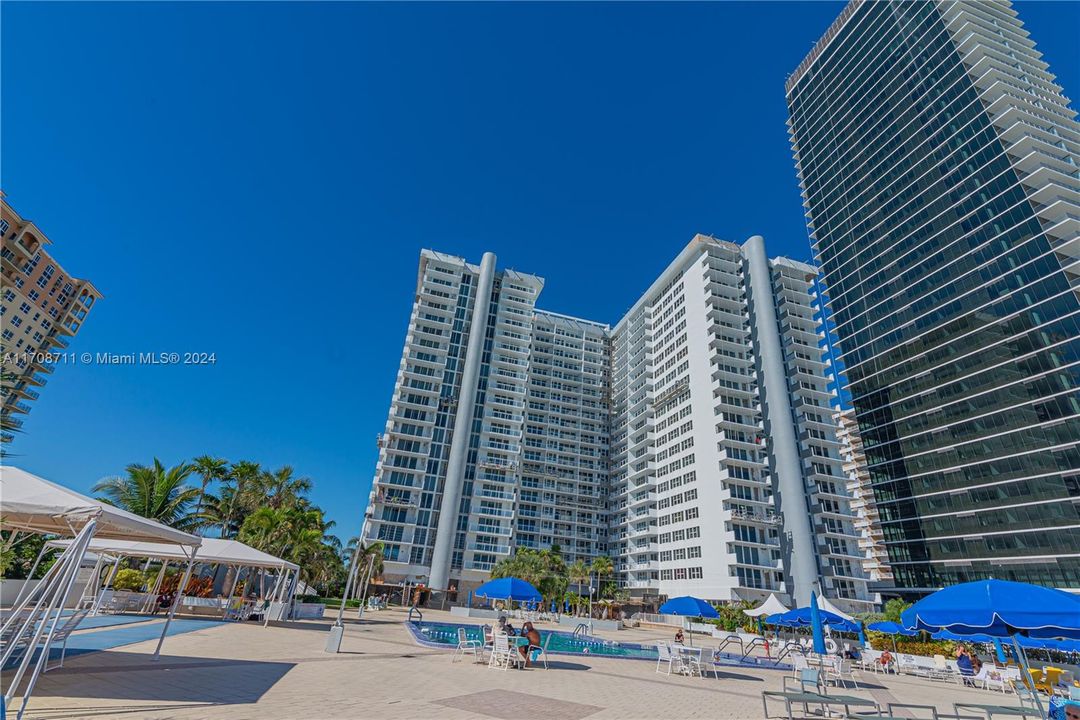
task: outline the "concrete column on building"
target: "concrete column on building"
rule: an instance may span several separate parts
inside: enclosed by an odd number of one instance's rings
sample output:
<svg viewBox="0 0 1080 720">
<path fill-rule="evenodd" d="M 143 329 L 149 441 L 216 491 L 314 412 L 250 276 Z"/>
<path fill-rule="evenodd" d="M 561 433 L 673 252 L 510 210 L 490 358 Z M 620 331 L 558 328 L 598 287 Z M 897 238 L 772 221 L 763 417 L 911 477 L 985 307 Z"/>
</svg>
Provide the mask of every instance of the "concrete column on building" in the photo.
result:
<svg viewBox="0 0 1080 720">
<path fill-rule="evenodd" d="M 796 436 L 780 331 L 776 315 L 776 304 L 769 262 L 762 236 L 752 236 L 741 248 L 747 263 L 754 333 L 764 395 L 763 410 L 768 430 L 773 462 L 774 484 L 790 556 L 786 576 L 789 593 L 798 607 L 810 605 L 810 594 L 819 581 L 813 533 L 806 502 L 803 470 L 798 441 Z"/>
<path fill-rule="evenodd" d="M 448 589 L 454 539 L 456 535 L 461 492 L 467 456 L 486 328 L 497 257 L 488 251 L 483 256 L 475 292 L 474 304 L 450 449 L 430 570 L 429 587 L 435 590 Z"/>
</svg>

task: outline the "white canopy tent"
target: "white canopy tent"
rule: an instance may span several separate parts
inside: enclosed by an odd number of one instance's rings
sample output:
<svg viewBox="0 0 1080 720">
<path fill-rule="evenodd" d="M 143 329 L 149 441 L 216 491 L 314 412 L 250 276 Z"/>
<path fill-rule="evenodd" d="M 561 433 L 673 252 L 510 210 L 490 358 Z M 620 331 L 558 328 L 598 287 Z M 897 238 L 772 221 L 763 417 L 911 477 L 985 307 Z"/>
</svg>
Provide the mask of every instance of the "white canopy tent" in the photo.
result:
<svg viewBox="0 0 1080 720">
<path fill-rule="evenodd" d="M 762 604 L 755 608 L 743 611 L 745 615 L 752 617 L 768 616 L 774 614 L 787 612 L 790 608 L 784 605 L 775 594 L 771 594 Z"/>
<path fill-rule="evenodd" d="M 60 622 L 64 601 L 72 587 L 92 538 L 163 543 L 175 548 L 188 563 L 183 583 L 187 584 L 201 538 L 87 497 L 15 467 L 0 467 L 0 528 L 8 531 L 69 536 L 74 538 L 43 576 L 35 588 L 17 602 L 5 618 L 2 627 L 4 645 L 0 666 L 6 663 L 17 649 L 25 649 L 6 690 L 3 704 L 9 708 L 29 666 L 34 665 L 17 717 L 21 719 L 38 678 L 48 661 L 52 640 Z M 156 660 L 176 610 L 175 602 L 167 616 L 154 655 Z"/>
<path fill-rule="evenodd" d="M 213 538 L 202 538 L 198 559 L 200 563 L 237 567 L 227 597 L 227 602 L 231 600 L 241 568 L 248 568 L 277 571 L 278 575 L 270 597 L 271 601 L 288 605 L 295 593 L 300 566 L 256 549 L 236 540 Z M 173 544 L 112 539 L 96 538 L 87 543 L 89 549 L 117 560 L 124 557 L 133 557 L 164 560 L 161 571 L 150 592 L 156 594 L 161 584 L 168 561 L 175 559 L 187 559 L 181 549 Z M 69 547 L 73 540 L 55 540 L 47 544 L 52 547 Z M 100 605 L 100 594 L 94 605 L 95 613 Z M 267 622 L 270 613 L 266 613 Z"/>
<path fill-rule="evenodd" d="M 822 596 L 818 598 L 819 609 L 832 613 L 839 616 L 848 621 L 855 622 L 854 618 L 850 615 L 840 610 L 831 602 L 826 597 Z"/>
</svg>

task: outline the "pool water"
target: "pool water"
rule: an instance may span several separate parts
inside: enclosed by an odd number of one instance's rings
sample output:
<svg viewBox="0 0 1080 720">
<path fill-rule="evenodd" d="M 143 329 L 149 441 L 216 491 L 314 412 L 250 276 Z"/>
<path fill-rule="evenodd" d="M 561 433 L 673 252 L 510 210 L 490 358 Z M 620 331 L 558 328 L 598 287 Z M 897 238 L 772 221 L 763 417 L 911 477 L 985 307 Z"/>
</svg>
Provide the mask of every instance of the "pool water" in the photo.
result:
<svg viewBox="0 0 1080 720">
<path fill-rule="evenodd" d="M 548 649 L 553 654 L 591 655 L 657 661 L 658 655 L 655 645 L 647 645 L 576 636 L 569 632 L 546 630 L 539 630 L 542 642 L 547 642 L 548 635 L 552 636 Z M 434 622 L 425 621 L 406 623 L 417 641 L 437 647 L 456 647 L 458 642 L 458 628 L 464 628 L 468 639 L 483 642 L 483 630 L 481 625 Z M 746 667 L 783 668 L 770 662 L 751 657 L 744 659 L 738 655 L 729 653 L 719 653 L 717 664 Z"/>
</svg>

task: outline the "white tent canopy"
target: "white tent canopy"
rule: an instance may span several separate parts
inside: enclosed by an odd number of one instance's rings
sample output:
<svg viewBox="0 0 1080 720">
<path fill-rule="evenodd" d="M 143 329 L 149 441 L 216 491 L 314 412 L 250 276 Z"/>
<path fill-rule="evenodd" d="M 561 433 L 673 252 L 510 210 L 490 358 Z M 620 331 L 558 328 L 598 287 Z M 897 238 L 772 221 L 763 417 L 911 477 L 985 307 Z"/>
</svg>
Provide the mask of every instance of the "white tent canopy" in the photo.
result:
<svg viewBox="0 0 1080 720">
<path fill-rule="evenodd" d="M 33 666 L 17 715 L 21 720 L 38 679 L 48 659 L 52 643 L 63 612 L 63 607 L 92 539 L 121 540 L 162 544 L 181 554 L 188 562 L 180 587 L 186 586 L 195 557 L 202 542 L 201 538 L 87 497 L 15 467 L 1 467 L 0 472 L 0 526 L 3 530 L 65 536 L 73 539 L 24 599 L 21 594 L 3 622 L 2 628 L 6 641 L 0 653 L 0 666 L 5 665 L 18 648 L 26 648 L 5 690 L 4 706 L 9 708 L 28 670 Z M 174 602 L 166 618 L 152 658 L 157 659 L 179 602 Z M 31 578 L 42 556 L 40 552 L 30 573 Z"/>
<path fill-rule="evenodd" d="M 198 554 L 198 561 L 202 563 L 227 565 L 268 569 L 287 569 L 298 572 L 299 566 L 293 563 L 258 550 L 236 540 L 213 538 L 203 538 Z M 114 556 L 187 560 L 187 555 L 174 545 L 166 544 L 113 539 L 95 538 L 88 543 L 89 550 Z M 67 547 L 73 541 L 67 540 L 57 540 L 47 543 L 53 547 Z"/>
<path fill-rule="evenodd" d="M 0 467 L 0 522 L 4 529 L 68 536 L 72 536 L 91 519 L 96 519 L 95 537 L 166 543 L 176 546 L 198 547 L 203 542 L 201 538 L 87 497 L 15 467 Z"/>
<path fill-rule="evenodd" d="M 761 605 L 753 609 L 742 611 L 747 615 L 751 617 L 768 616 L 774 614 L 787 612 L 789 609 L 779 600 L 775 594 L 770 594 L 769 598 L 764 601 Z"/>
<path fill-rule="evenodd" d="M 840 610 L 824 596 L 818 598 L 819 609 L 832 613 L 841 617 L 846 620 L 854 622 L 854 618 L 850 615 Z"/>
</svg>

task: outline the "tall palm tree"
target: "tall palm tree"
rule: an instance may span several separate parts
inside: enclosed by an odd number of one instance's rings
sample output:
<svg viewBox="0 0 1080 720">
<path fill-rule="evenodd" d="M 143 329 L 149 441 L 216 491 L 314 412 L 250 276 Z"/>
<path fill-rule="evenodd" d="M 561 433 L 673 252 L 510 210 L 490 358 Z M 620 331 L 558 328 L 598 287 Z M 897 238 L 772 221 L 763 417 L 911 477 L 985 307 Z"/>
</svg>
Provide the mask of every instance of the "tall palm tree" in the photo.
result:
<svg viewBox="0 0 1080 720">
<path fill-rule="evenodd" d="M 220 512 L 221 536 L 235 538 L 251 508 L 247 504 L 251 494 L 250 489 L 262 473 L 260 463 L 244 460 L 232 464 L 227 475 L 222 481 L 222 490 L 220 494 Z"/>
<path fill-rule="evenodd" d="M 311 479 L 304 477 L 294 477 L 294 469 L 290 466 L 286 465 L 274 471 L 265 472 L 260 475 L 256 485 L 264 502 L 272 507 L 278 508 L 300 505 L 312 486 Z"/>
<path fill-rule="evenodd" d="M 228 464 L 226 460 L 208 455 L 204 455 L 194 458 L 194 470 L 201 478 L 198 500 L 195 513 L 201 516 L 208 486 L 216 482 L 224 480 L 228 473 Z"/>
<path fill-rule="evenodd" d="M 596 576 L 596 586 L 597 593 L 599 593 L 601 580 L 602 578 L 610 576 L 614 569 L 614 566 L 610 558 L 606 556 L 597 556 L 593 561 L 590 567 L 590 572 Z M 590 591 L 590 609 L 591 607 L 592 594 Z"/>
<path fill-rule="evenodd" d="M 578 594 L 580 594 L 582 584 L 589 581 L 590 577 L 590 573 L 589 566 L 582 560 L 578 560 L 568 566 L 567 571 L 569 580 L 576 585 Z"/>
<path fill-rule="evenodd" d="M 194 471 L 194 466 L 184 463 L 166 469 L 159 459 L 155 458 L 152 467 L 133 463 L 126 468 L 126 475 L 104 479 L 96 484 L 91 491 L 102 494 L 98 499 L 134 513 L 183 530 L 196 530 L 202 523 L 201 518 L 191 510 L 191 505 L 196 502 L 200 491 L 186 483 Z"/>
</svg>

